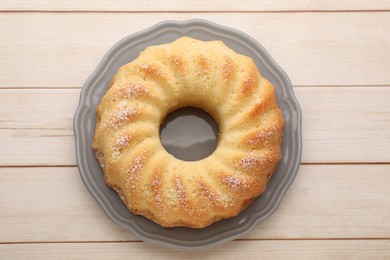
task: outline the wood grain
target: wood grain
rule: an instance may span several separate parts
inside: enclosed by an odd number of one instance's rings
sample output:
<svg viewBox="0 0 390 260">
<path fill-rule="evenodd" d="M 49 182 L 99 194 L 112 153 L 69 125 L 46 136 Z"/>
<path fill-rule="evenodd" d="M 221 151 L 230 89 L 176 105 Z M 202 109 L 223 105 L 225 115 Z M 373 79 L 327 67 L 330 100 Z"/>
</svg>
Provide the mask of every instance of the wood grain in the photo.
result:
<svg viewBox="0 0 390 260">
<path fill-rule="evenodd" d="M 390 253 L 390 123 L 390 1 L 282 0 L 269 1 L 263 0 L 228 1 L 210 0 L 126 1 L 2 0 L 0 6 L 0 259 L 9 259 L 260 259 L 390 259 Z M 72 122 L 81 87 L 111 46 L 126 36 L 165 20 L 186 20 L 195 18 L 206 19 L 244 32 L 259 41 L 290 77 L 303 112 L 303 163 L 293 184 L 272 216 L 258 225 L 241 239 L 202 252 L 176 251 L 142 242 L 132 234 L 112 222 L 103 212 L 84 186 L 76 168 Z"/>
<path fill-rule="evenodd" d="M 295 88 L 295 92 L 301 105 L 303 118 L 303 162 L 309 162 L 313 163 L 318 162 L 326 163 L 333 162 L 341 163 L 346 162 L 390 162 L 390 102 L 390 87 L 362 87 L 350 88 L 336 87 L 332 88 L 326 87 L 316 87 L 314 88 Z"/>
<path fill-rule="evenodd" d="M 217 0 L 200 1 L 190 0 L 182 1 L 178 0 L 156 1 L 150 0 L 142 1 L 142 4 L 136 1 L 127 1 L 123 0 L 113 1 L 94 1 L 90 0 L 78 1 L 60 1 L 40 0 L 36 1 L 20 0 L 2 0 L 0 3 L 0 11 L 97 11 L 108 12 L 112 11 L 129 12 L 202 12 L 247 12 L 270 11 L 347 11 L 390 10 L 390 2 L 386 0 L 368 2 L 363 0 L 353 1 L 343 1 L 329 0 L 331 1 L 311 0 L 276 0 L 272 1 L 262 0 L 226 1 L 222 4 Z"/>
<path fill-rule="evenodd" d="M 0 254 L 7 259 L 74 259 L 91 259 L 91 255 L 95 259 L 171 259 L 263 259 L 375 259 L 387 259 L 390 254 L 390 240 L 319 240 L 309 241 L 305 240 L 297 241 L 283 241 L 272 240 L 268 241 L 234 241 L 227 244 L 228 245 L 200 251 L 176 251 L 150 244 L 129 242 L 123 243 L 77 243 L 55 244 L 10 244 L 0 245 Z"/>
<path fill-rule="evenodd" d="M 248 239 L 351 239 L 355 238 L 372 239 L 383 238 L 390 239 L 390 191 L 387 186 L 390 181 L 390 165 L 302 165 L 294 182 L 274 214 L 264 222 L 258 225 L 248 234 L 243 238 Z M 1 200 L 0 223 L 0 229 L 5 236 L 0 236 L 0 242 L 4 243 L 17 242 L 53 242 L 102 241 L 134 241 L 139 240 L 135 236 L 121 228 L 110 220 L 90 195 L 84 185 L 75 167 L 56 167 L 44 168 L 34 167 L 22 168 L 0 168 L 0 196 Z"/>
<path fill-rule="evenodd" d="M 234 14 L 228 20 L 225 13 L 138 13 L 126 14 L 94 13 L 2 13 L 0 21 L 0 35 L 8 35 L 0 40 L 0 56 L 3 60 L 0 64 L 0 88 L 29 87 L 81 87 L 111 46 L 126 36 L 165 20 L 185 20 L 195 18 L 202 18 L 240 30 L 248 34 L 260 42 L 282 68 L 286 71 L 294 85 L 314 86 L 319 85 L 390 85 L 390 34 L 382 32 L 390 31 L 390 12 L 360 12 L 356 13 L 257 13 Z"/>
<path fill-rule="evenodd" d="M 343 163 L 390 162 L 390 120 L 390 104 L 390 87 L 298 87 L 294 89 L 302 109 L 303 121 L 303 155 L 302 162 L 307 163 Z M 6 166 L 39 165 L 76 165 L 75 156 L 73 130 L 73 117 L 77 106 L 80 93 L 78 89 L 25 89 L 21 90 L 3 89 L 0 93 L 0 110 L 2 114 L 0 122 L 0 142 L 4 145 L 0 145 L 0 165 Z"/>
<path fill-rule="evenodd" d="M 76 165 L 75 158 L 73 127 L 73 117 L 77 106 L 80 90 L 64 89 L 59 91 L 51 90 L 0 90 L 0 110 L 2 114 L 0 120 L 0 150 L 2 155 L 0 161 L 0 165 Z"/>
</svg>

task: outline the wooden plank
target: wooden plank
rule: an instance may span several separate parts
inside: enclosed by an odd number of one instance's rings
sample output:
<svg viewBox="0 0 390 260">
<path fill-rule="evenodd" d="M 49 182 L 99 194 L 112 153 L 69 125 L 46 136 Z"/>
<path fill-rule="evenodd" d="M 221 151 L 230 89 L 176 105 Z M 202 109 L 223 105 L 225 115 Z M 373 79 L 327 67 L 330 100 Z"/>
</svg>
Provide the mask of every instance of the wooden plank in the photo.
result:
<svg viewBox="0 0 390 260">
<path fill-rule="evenodd" d="M 58 1 L 54 2 L 47 0 L 30 1 L 24 0 L 4 0 L 0 2 L 0 11 L 102 11 L 139 12 L 172 11 L 196 12 L 203 11 L 213 12 L 228 11 L 243 11 L 247 12 L 270 11 L 341 11 L 347 10 L 351 11 L 386 10 L 390 10 L 390 2 L 386 0 L 370 2 L 361 0 L 355 1 L 338 1 L 334 0 L 328 1 L 314 0 L 316 1 L 302 0 L 290 0 L 284 1 L 280 0 L 272 1 L 263 0 L 225 1 L 223 5 L 219 0 L 198 1 L 190 0 L 185 1 L 171 0 L 161 2 L 149 0 L 141 2 L 120 0 L 114 2 L 85 0 L 81 2 L 77 1 Z"/>
<path fill-rule="evenodd" d="M 390 219 L 390 200 L 387 195 L 390 191 L 386 187 L 390 180 L 390 165 L 386 165 L 302 165 L 296 178 L 277 211 L 262 224 L 258 225 L 246 238 L 256 239 L 264 235 L 273 238 L 279 239 L 300 237 L 317 239 L 326 238 L 346 239 L 361 238 L 390 238 L 390 223 L 386 220 Z"/>
<path fill-rule="evenodd" d="M 55 90 L 0 90 L 0 109 L 1 113 L 0 126 L 0 132 L 1 154 L 0 165 L 76 165 L 75 158 L 75 151 L 73 127 L 73 118 L 78 102 L 80 90 L 69 89 Z"/>
<path fill-rule="evenodd" d="M 128 14 L 105 13 L 2 13 L 0 19 L 0 35 L 6 35 L 0 42 L 0 56 L 3 60 L 0 64 L 0 87 L 81 87 L 110 47 L 124 37 L 162 21 L 167 20 L 185 20 L 195 18 L 205 19 L 243 31 L 258 40 L 287 73 L 294 85 L 390 85 L 390 33 L 390 12 L 310 13 L 256 13 L 234 14 L 228 20 L 225 13 L 135 13 Z"/>
<path fill-rule="evenodd" d="M 389 103 L 390 97 L 389 87 L 298 87 L 294 89 L 301 106 L 303 114 L 303 156 L 302 161 L 306 163 L 381 162 L 390 162 L 390 120 L 390 107 Z M 79 95 L 79 89 L 39 89 L 8 90 L 2 89 L 0 93 L 0 110 L 2 114 L 0 122 L 0 154 L 0 165 L 6 166 L 19 165 L 76 165 L 75 156 L 72 120 L 78 103 Z"/>
<path fill-rule="evenodd" d="M 390 190 L 388 186 L 390 179 L 390 165 L 386 165 L 302 165 L 294 182 L 286 194 L 276 212 L 264 222 L 256 226 L 244 239 L 348 239 L 352 238 L 367 239 L 390 239 Z M 0 216 L 0 243 L 37 242 L 47 242 L 118 241 L 134 241 L 139 239 L 121 228 L 110 220 L 90 195 L 84 185 L 75 167 L 52 167 L 48 168 L 22 167 L 0 168 L 0 203 L 1 207 Z"/>
<path fill-rule="evenodd" d="M 0 120 L 0 129 L 23 129 L 27 130 L 32 129 L 44 130 L 50 129 L 53 131 L 57 130 L 58 132 L 72 130 L 73 117 L 79 101 L 80 90 L 78 89 L 20 89 L 0 89 L 0 111 L 1 115 Z"/>
<path fill-rule="evenodd" d="M 14 129 L 10 130 L 6 129 L 0 129 L 0 138 L 1 148 L 0 148 L 2 155 L 0 161 L 2 166 L 30 166 L 35 165 L 44 166 L 51 165 L 49 166 L 76 165 L 75 145 L 74 141 L 73 130 L 68 130 L 60 131 L 56 130 L 28 129 Z"/>
<path fill-rule="evenodd" d="M 60 167 L 58 168 L 0 168 L 0 180 L 5 181 L 0 184 L 1 211 L 0 216 L 0 227 L 1 233 L 0 242 L 65 241 L 112 240 L 136 240 L 132 234 L 110 221 L 84 186 L 76 167 Z"/>
<path fill-rule="evenodd" d="M 349 88 L 335 87 L 331 88 L 323 87 L 317 88 L 295 88 L 294 90 L 302 108 L 303 140 L 303 162 L 309 162 L 313 163 L 318 162 L 390 162 L 390 102 L 390 87 L 357 87 Z"/>
<path fill-rule="evenodd" d="M 31 244 L 6 244 L 0 245 L 0 254 L 6 259 L 78 259 L 96 259 L 170 259 L 272 259 L 388 259 L 390 254 L 390 240 L 316 240 L 284 241 L 273 240 L 269 241 L 236 241 L 230 242 L 225 245 L 209 249 L 194 251 L 175 251 L 171 249 L 149 244 L 129 242 L 123 243 L 61 243 L 49 244 L 45 243 Z"/>
</svg>

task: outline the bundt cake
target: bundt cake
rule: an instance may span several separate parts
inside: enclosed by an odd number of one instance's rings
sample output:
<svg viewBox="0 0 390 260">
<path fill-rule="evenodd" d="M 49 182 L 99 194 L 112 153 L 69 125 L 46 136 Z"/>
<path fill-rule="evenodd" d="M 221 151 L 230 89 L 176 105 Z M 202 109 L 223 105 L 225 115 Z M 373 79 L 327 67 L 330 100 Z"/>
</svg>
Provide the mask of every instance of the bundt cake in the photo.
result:
<svg viewBox="0 0 390 260">
<path fill-rule="evenodd" d="M 104 173 L 105 182 L 116 191 L 125 204 L 132 213 L 142 215 L 164 227 L 184 226 L 194 228 L 203 228 L 221 219 L 235 216 L 246 208 L 258 196 L 265 191 L 268 180 L 275 170 L 281 158 L 281 146 L 283 131 L 283 119 L 281 111 L 276 102 L 273 85 L 262 76 L 251 58 L 238 54 L 219 41 L 202 41 L 187 37 L 183 37 L 167 44 L 147 47 L 134 61 L 121 67 L 112 79 L 109 87 L 96 110 L 97 119 L 93 145 L 94 153 Z M 214 117 L 219 127 L 219 133 L 217 147 L 211 155 L 199 161 L 185 161 L 177 159 L 166 151 L 160 141 L 160 126 L 166 115 L 174 110 L 189 106 L 202 108 Z"/>
</svg>

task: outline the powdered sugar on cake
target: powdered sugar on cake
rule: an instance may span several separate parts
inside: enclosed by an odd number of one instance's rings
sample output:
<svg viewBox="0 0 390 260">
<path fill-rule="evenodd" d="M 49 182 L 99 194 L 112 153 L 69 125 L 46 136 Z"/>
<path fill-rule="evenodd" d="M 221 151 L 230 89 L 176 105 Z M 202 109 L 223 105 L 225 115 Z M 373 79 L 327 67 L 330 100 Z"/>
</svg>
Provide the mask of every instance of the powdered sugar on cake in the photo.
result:
<svg viewBox="0 0 390 260">
<path fill-rule="evenodd" d="M 126 102 L 122 101 L 123 102 L 119 103 L 118 109 L 114 116 L 111 117 L 108 124 L 111 127 L 118 128 L 120 124 L 132 118 L 138 114 L 139 114 L 139 110 L 138 109 L 134 107 L 130 107 L 126 105 Z"/>
</svg>

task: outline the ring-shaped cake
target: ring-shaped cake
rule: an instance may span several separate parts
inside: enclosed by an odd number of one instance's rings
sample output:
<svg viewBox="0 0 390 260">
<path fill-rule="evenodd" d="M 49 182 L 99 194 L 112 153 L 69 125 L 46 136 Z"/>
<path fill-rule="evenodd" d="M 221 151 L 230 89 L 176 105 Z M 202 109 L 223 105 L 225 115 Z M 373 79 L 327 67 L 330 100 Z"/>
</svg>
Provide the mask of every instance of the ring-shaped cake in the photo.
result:
<svg viewBox="0 0 390 260">
<path fill-rule="evenodd" d="M 121 67 L 111 81 L 110 86 L 96 109 L 97 116 L 93 147 L 97 159 L 104 173 L 104 180 L 111 187 L 116 190 L 127 207 L 133 213 L 142 215 L 164 227 L 182 226 L 196 228 L 203 228 L 221 219 L 235 216 L 244 210 L 254 199 L 265 191 L 268 181 L 280 162 L 284 120 L 280 109 L 276 101 L 274 87 L 260 72 L 251 58 L 237 53 L 229 48 L 221 41 L 202 41 L 187 37 L 181 37 L 173 42 L 160 45 L 147 47 L 135 60 Z M 214 117 L 219 127 L 218 143 L 214 152 L 202 160 L 189 162 L 177 159 L 166 151 L 160 141 L 160 126 L 167 114 L 179 108 L 192 106 L 204 109 Z"/>
</svg>

